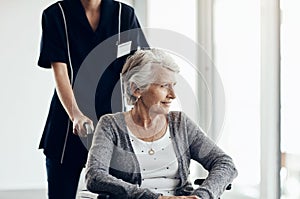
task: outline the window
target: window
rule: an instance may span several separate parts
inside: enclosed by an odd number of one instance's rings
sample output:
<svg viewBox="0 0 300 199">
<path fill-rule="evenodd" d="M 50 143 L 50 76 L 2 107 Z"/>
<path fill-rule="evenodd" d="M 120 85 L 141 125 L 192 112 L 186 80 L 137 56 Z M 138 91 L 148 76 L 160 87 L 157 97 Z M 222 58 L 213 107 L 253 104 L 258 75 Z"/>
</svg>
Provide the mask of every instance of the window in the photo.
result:
<svg viewBox="0 0 300 199">
<path fill-rule="evenodd" d="M 282 199 L 296 199 L 300 198 L 300 167 L 299 169 L 300 161 L 299 141 L 295 139 L 300 131 L 299 122 L 300 103 L 300 98 L 298 86 L 300 82 L 299 76 L 300 72 L 299 64 L 300 66 L 299 53 L 300 40 L 299 36 L 300 32 L 299 25 L 299 20 L 300 15 L 299 11 L 300 7 L 300 2 L 296 0 L 286 0 L 281 2 L 282 17 L 281 32 L 281 106 L 281 143 L 282 157 L 281 180 L 281 187 L 282 185 L 281 196 Z"/>
<path fill-rule="evenodd" d="M 223 82 L 226 99 L 226 106 L 225 119 L 222 137 L 219 142 L 223 149 L 232 156 L 238 169 L 239 173 L 238 178 L 234 181 L 233 190 L 225 193 L 224 198 L 237 198 L 241 199 L 246 198 L 259 198 L 260 166 L 260 17 L 260 0 L 230 0 L 224 1 L 220 0 L 216 0 L 214 7 L 214 60 Z"/>
</svg>

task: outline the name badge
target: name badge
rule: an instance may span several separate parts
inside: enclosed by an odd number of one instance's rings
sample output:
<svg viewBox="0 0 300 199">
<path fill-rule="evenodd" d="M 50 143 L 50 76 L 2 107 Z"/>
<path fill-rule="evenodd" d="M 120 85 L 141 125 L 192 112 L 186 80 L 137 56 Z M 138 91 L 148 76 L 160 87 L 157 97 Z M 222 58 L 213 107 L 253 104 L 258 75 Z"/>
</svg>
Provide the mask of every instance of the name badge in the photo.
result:
<svg viewBox="0 0 300 199">
<path fill-rule="evenodd" d="M 117 52 L 117 58 L 119 58 L 130 53 L 131 51 L 131 45 L 132 41 L 129 41 L 118 45 Z"/>
</svg>

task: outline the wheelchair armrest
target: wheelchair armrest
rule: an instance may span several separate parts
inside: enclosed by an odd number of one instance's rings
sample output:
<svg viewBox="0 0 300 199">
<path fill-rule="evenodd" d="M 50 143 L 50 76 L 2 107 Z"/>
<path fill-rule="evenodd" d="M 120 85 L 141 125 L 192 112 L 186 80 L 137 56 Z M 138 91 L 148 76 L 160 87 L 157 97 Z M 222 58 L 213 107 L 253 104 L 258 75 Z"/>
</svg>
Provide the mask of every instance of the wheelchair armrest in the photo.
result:
<svg viewBox="0 0 300 199">
<path fill-rule="evenodd" d="M 103 192 L 101 193 L 99 193 L 97 199 L 110 199 L 110 194 Z"/>
<path fill-rule="evenodd" d="M 110 195 L 109 193 L 101 192 L 100 194 L 99 192 L 97 199 L 110 199 Z M 194 182 L 195 185 L 200 185 L 206 180 L 204 179 L 196 179 Z M 226 188 L 226 190 L 230 190 L 232 187 L 232 186 L 230 183 Z"/>
<path fill-rule="evenodd" d="M 206 180 L 204 179 L 196 179 L 194 182 L 195 185 L 200 185 Z M 231 190 L 232 186 L 230 183 L 226 188 L 226 190 Z"/>
</svg>

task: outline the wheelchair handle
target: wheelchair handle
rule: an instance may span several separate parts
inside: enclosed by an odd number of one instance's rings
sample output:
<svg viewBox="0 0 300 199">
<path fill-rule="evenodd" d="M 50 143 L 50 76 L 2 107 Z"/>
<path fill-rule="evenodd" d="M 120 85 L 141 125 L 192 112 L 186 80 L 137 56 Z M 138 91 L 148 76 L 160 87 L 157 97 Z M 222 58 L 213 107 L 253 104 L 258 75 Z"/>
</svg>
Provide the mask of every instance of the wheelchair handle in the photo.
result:
<svg viewBox="0 0 300 199">
<path fill-rule="evenodd" d="M 84 125 L 85 130 L 86 128 L 87 135 L 92 134 L 93 134 L 93 131 L 91 125 L 89 123 L 85 122 Z"/>
</svg>

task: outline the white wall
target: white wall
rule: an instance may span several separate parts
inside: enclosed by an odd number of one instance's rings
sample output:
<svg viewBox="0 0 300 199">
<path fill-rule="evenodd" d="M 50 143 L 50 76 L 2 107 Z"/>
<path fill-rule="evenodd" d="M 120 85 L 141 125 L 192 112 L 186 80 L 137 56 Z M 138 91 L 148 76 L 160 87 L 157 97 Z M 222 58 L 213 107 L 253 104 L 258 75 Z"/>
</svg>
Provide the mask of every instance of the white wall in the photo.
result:
<svg viewBox="0 0 300 199">
<path fill-rule="evenodd" d="M 0 136 L 0 190 L 13 189 L 46 188 L 46 178 L 44 164 L 44 157 L 41 150 L 38 150 L 38 145 L 48 109 L 54 85 L 51 71 L 44 70 L 37 67 L 37 62 L 41 30 L 41 13 L 44 8 L 54 1 L 47 0 L 37 1 L 1 0 L 0 3 L 0 58 L 1 62 L 0 83 L 1 96 L 0 101 L 0 119 L 1 125 Z"/>
</svg>

